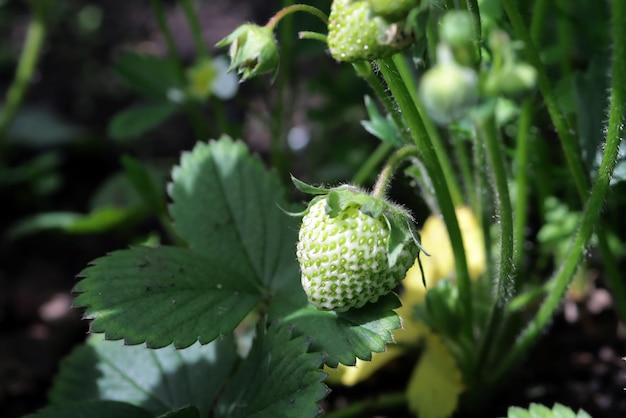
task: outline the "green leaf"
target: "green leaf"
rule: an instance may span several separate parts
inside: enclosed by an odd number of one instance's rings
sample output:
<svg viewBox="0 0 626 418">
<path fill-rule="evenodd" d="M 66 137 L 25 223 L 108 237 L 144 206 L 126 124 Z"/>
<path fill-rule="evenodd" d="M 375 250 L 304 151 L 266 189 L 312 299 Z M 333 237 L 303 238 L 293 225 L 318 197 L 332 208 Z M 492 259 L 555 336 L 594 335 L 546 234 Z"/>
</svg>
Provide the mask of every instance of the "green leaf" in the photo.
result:
<svg viewBox="0 0 626 418">
<path fill-rule="evenodd" d="M 75 291 L 81 293 L 75 300 L 75 306 L 87 307 L 85 317 L 94 320 L 91 325 L 92 332 L 105 333 L 108 339 L 124 339 L 127 344 L 138 344 L 145 341 L 149 347 L 156 348 L 167 346 L 173 342 L 177 348 L 187 347 L 196 342 L 207 343 L 223 335 L 230 333 L 261 299 L 260 291 L 248 279 L 222 262 L 218 253 L 201 255 L 185 249 L 172 247 L 149 248 L 139 247 L 126 250 L 117 251 L 108 256 L 97 259 L 79 275 L 85 278 L 76 285 Z"/>
<path fill-rule="evenodd" d="M 110 122 L 108 128 L 108 134 L 113 138 L 118 140 L 136 138 L 163 123 L 179 110 L 180 106 L 178 104 L 166 102 L 157 103 L 133 106 L 123 110 L 115 115 Z"/>
<path fill-rule="evenodd" d="M 37 214 L 31 217 L 21 220 L 11 227 L 7 234 L 10 239 L 16 239 L 46 230 L 59 229 L 71 234 L 89 234 L 100 233 L 108 231 L 119 226 L 136 215 L 136 211 L 129 209 L 110 207 L 104 207 L 93 210 L 90 214 L 85 214 L 70 212 L 49 212 Z"/>
<path fill-rule="evenodd" d="M 199 410 L 194 406 L 186 406 L 166 413 L 159 416 L 158 418 L 200 418 L 201 416 Z"/>
<path fill-rule="evenodd" d="M 158 188 L 153 173 L 140 161 L 128 155 L 124 155 L 121 160 L 127 179 L 134 187 L 136 191 L 142 198 L 146 205 L 155 213 L 161 215 L 166 213 L 164 194 L 161 188 Z"/>
<path fill-rule="evenodd" d="M 323 195 L 328 193 L 329 189 L 327 189 L 322 187 L 318 187 L 310 185 L 302 181 L 291 175 L 291 179 L 295 187 L 300 191 L 307 194 L 318 195 Z"/>
<path fill-rule="evenodd" d="M 236 418 L 240 417 L 255 418 L 296 417 L 300 418 L 317 417 L 321 411 L 317 404 L 328 392 L 323 382 L 327 374 L 319 370 L 324 358 L 321 353 L 309 352 L 310 340 L 303 337 L 292 338 L 292 331 L 287 327 L 280 327 L 274 324 L 256 339 L 250 353 L 226 387 L 216 406 L 216 417 Z"/>
<path fill-rule="evenodd" d="M 370 120 L 361 121 L 361 124 L 367 132 L 383 141 L 391 144 L 396 147 L 402 146 L 402 140 L 399 129 L 389 114 L 385 118 L 379 111 L 375 103 L 367 94 L 364 98 L 365 104 Z"/>
<path fill-rule="evenodd" d="M 25 416 L 24 418 L 102 418 L 120 417 L 127 418 L 153 418 L 151 413 L 141 408 L 121 402 L 107 401 L 92 401 L 85 401 L 56 406 L 52 406 L 45 408 L 37 413 Z"/>
<path fill-rule="evenodd" d="M 168 95 L 172 89 L 182 89 L 182 80 L 179 76 L 176 69 L 176 65 L 172 60 L 151 55 L 131 53 L 124 54 L 115 62 L 114 67 L 117 73 L 127 84 L 138 92 L 150 97 L 158 99 L 168 99 Z"/>
<path fill-rule="evenodd" d="M 303 306 L 306 302 L 306 297 L 300 286 L 298 268 L 295 258 L 295 243 L 297 239 L 298 221 L 282 212 L 280 208 L 290 208 L 284 197 L 285 191 L 275 173 L 268 173 L 259 159 L 251 156 L 243 143 L 224 137 L 219 140 L 208 143 L 198 143 L 191 152 L 183 154 L 180 164 L 172 173 L 173 182 L 169 190 L 173 203 L 170 208 L 176 232 L 194 251 L 219 259 L 221 263 L 253 282 L 279 294 L 275 299 L 286 299 L 294 306 Z"/>
<path fill-rule="evenodd" d="M 105 341 L 101 335 L 91 335 L 85 344 L 78 347 L 62 361 L 59 373 L 54 381 L 49 397 L 52 404 L 61 404 L 86 400 L 103 399 L 126 402 L 146 409 L 155 414 L 161 414 L 188 405 L 194 405 L 200 412 L 202 416 L 207 416 L 225 380 L 236 361 L 234 342 L 230 337 L 214 341 L 204 346 L 197 343 L 184 350 L 176 350 L 172 346 L 156 350 L 149 349 L 144 346 L 126 346 L 120 341 Z"/>
<path fill-rule="evenodd" d="M 543 405 L 532 403 L 527 410 L 519 407 L 510 407 L 507 412 L 507 418 L 591 418 L 591 416 L 583 410 L 579 410 L 577 414 L 570 408 L 560 404 L 556 403 L 552 410 Z"/>
<path fill-rule="evenodd" d="M 295 332 L 299 335 L 306 335 L 313 339 L 313 349 L 326 355 L 325 361 L 327 365 L 334 368 L 340 363 L 350 366 L 356 365 L 356 359 L 370 360 L 372 352 L 381 352 L 385 350 L 386 344 L 394 340 L 390 332 L 401 327 L 401 320 L 393 310 L 399 307 L 400 303 L 396 295 L 392 293 L 381 298 L 378 302 L 366 304 L 363 308 L 350 310 L 342 313 L 331 311 L 322 311 L 310 306 L 300 309 L 284 319 L 284 323 L 295 327 Z"/>
</svg>

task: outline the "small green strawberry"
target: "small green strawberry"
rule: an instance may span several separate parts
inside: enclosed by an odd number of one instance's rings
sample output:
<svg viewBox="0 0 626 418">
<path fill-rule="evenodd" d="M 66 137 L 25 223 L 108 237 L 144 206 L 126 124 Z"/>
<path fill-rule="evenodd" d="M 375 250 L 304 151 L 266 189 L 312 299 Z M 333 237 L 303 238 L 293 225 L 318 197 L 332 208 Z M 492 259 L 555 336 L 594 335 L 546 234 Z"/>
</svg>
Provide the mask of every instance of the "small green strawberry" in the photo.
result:
<svg viewBox="0 0 626 418">
<path fill-rule="evenodd" d="M 320 309 L 342 312 L 352 308 L 359 308 L 369 302 L 374 302 L 395 288 L 415 261 L 421 247 L 414 232 L 412 219 L 406 210 L 386 201 L 372 196 L 352 186 L 346 185 L 331 189 L 314 188 L 294 179 L 294 183 L 300 190 L 321 195 L 312 200 L 302 220 L 297 247 L 297 257 L 302 271 L 301 282 L 311 304 Z"/>
<path fill-rule="evenodd" d="M 373 13 L 382 17 L 391 22 L 399 20 L 407 16 L 409 12 L 420 4 L 420 0 L 368 0 L 369 7 Z"/>
<path fill-rule="evenodd" d="M 410 46 L 413 41 L 412 33 L 404 25 L 402 21 L 390 23 L 379 16 L 374 16 L 366 0 L 334 0 L 331 6 L 328 27 L 328 36 L 327 41 L 331 54 L 336 61 L 353 62 L 363 60 L 373 60 L 389 56 Z"/>
</svg>

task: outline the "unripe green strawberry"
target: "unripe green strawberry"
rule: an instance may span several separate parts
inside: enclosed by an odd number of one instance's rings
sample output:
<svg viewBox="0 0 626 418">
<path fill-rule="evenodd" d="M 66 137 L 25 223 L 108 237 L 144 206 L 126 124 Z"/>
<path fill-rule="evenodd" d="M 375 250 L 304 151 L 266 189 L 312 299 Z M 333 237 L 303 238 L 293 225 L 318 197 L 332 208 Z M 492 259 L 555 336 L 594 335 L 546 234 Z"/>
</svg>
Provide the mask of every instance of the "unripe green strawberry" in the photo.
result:
<svg viewBox="0 0 626 418">
<path fill-rule="evenodd" d="M 370 196 L 350 186 L 341 186 L 330 190 L 328 195 L 314 199 L 303 218 L 297 245 L 297 256 L 302 272 L 301 282 L 310 302 L 319 309 L 341 311 L 361 307 L 369 302 L 374 302 L 394 289 L 405 276 L 408 269 L 412 266 L 420 249 L 410 225 L 410 216 L 402 209 L 385 201 Z M 397 233 L 391 238 L 391 227 Z M 398 243 L 397 236 L 402 237 Z"/>
<path fill-rule="evenodd" d="M 339 61 L 352 62 L 362 60 L 373 60 L 389 56 L 406 48 L 412 43 L 413 39 L 411 32 L 406 30 L 402 21 L 390 23 L 381 17 L 373 14 L 366 0 L 334 0 L 331 7 L 328 26 L 328 36 L 327 41 L 332 57 Z"/>
<path fill-rule="evenodd" d="M 410 10 L 416 7 L 420 4 L 420 0 L 368 0 L 369 6 L 373 13 L 382 17 L 391 22 L 404 18 L 408 14 Z"/>
</svg>

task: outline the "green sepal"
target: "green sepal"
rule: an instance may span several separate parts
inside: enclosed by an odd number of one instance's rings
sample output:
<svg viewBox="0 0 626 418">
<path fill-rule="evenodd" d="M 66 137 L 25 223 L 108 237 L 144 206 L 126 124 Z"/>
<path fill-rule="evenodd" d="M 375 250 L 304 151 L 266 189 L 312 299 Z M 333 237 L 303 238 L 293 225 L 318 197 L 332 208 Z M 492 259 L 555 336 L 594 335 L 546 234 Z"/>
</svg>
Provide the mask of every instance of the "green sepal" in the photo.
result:
<svg viewBox="0 0 626 418">
<path fill-rule="evenodd" d="M 361 208 L 369 201 L 373 200 L 373 198 L 365 193 L 357 189 L 355 186 L 343 185 L 329 191 L 327 197 L 327 213 L 332 219 L 351 206 L 357 206 Z"/>
<path fill-rule="evenodd" d="M 318 187 L 310 185 L 302 181 L 291 175 L 291 179 L 295 187 L 300 191 L 307 194 L 318 195 L 323 195 L 327 194 L 330 190 L 322 187 Z"/>
<path fill-rule="evenodd" d="M 398 257 L 403 250 L 406 243 L 412 241 L 416 246 L 418 251 L 424 251 L 419 240 L 419 234 L 415 231 L 412 223 L 413 221 L 409 214 L 400 209 L 391 207 L 383 213 L 384 218 L 387 223 L 390 232 L 387 244 L 387 255 L 390 268 L 395 266 Z"/>
</svg>

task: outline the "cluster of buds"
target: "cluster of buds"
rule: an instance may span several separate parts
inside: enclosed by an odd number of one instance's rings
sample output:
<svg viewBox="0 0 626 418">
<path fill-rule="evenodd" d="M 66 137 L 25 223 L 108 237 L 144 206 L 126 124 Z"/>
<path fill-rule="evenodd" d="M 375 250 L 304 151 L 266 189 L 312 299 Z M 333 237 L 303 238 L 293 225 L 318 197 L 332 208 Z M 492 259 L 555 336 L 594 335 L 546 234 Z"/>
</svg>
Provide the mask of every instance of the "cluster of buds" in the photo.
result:
<svg viewBox="0 0 626 418">
<path fill-rule="evenodd" d="M 465 116 L 482 99 L 502 97 L 516 98 L 535 87 L 537 75 L 536 70 L 529 64 L 516 60 L 513 45 L 506 34 L 498 30 L 493 30 L 489 38 L 489 45 L 492 60 L 489 67 L 479 71 L 478 67 L 480 60 L 479 46 L 474 41 L 474 22 L 469 12 L 459 11 L 450 11 L 442 18 L 439 33 L 440 42 L 437 49 L 437 63 L 423 74 L 420 84 L 420 97 L 429 116 L 439 125 L 447 125 Z"/>
</svg>

